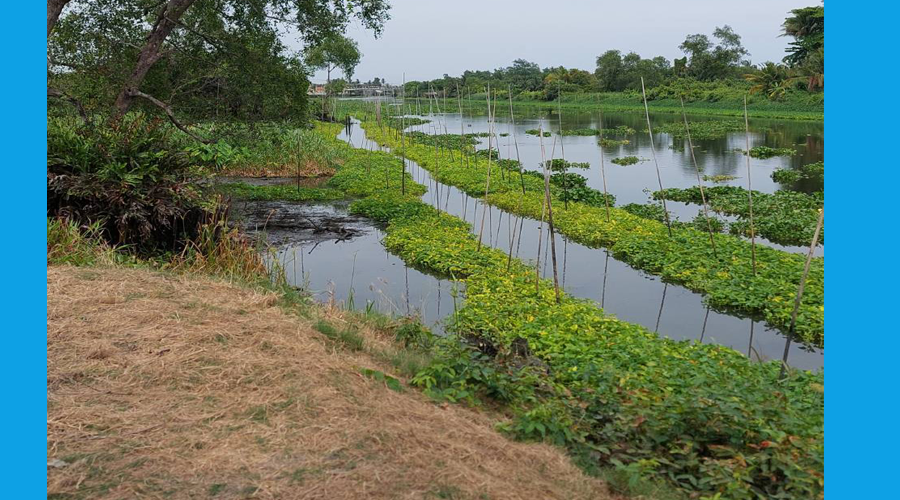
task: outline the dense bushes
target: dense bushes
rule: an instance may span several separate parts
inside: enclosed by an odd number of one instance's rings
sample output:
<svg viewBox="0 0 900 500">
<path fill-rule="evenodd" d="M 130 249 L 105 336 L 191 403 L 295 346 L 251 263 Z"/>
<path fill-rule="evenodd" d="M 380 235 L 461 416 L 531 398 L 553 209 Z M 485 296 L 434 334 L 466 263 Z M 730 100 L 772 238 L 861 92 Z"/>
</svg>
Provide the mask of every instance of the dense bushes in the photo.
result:
<svg viewBox="0 0 900 500">
<path fill-rule="evenodd" d="M 80 225 L 100 224 L 99 232 L 109 243 L 130 245 L 140 252 L 172 249 L 194 234 L 205 213 L 199 193 L 192 183 L 199 173 L 191 165 L 188 155 L 175 145 L 170 127 L 158 120 L 147 118 L 144 114 L 132 113 L 113 125 L 101 123 L 89 125 L 73 118 L 53 118 L 48 120 L 48 216 L 62 216 Z"/>
</svg>

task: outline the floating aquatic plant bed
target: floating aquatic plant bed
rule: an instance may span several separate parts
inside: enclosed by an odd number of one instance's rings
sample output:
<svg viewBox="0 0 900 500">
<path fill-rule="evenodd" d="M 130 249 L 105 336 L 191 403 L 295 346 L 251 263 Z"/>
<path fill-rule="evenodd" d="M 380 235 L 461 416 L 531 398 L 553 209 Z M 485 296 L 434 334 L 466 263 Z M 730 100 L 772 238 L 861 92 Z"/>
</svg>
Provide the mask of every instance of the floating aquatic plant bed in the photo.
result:
<svg viewBox="0 0 900 500">
<path fill-rule="evenodd" d="M 802 180 L 807 181 L 824 182 L 824 162 L 819 162 L 806 164 L 797 169 L 777 169 L 771 174 L 771 178 L 776 182 L 780 184 L 792 184 Z"/>
<path fill-rule="evenodd" d="M 635 156 L 626 156 L 624 157 L 614 158 L 610 160 L 612 164 L 613 163 L 622 166 L 629 166 L 640 162 L 645 161 Z"/>
<path fill-rule="evenodd" d="M 536 136 L 540 135 L 541 132 L 540 129 L 529 129 L 525 131 L 526 134 Z M 550 137 L 552 134 L 548 131 L 544 131 L 543 134 L 544 137 Z"/>
<path fill-rule="evenodd" d="M 663 339 L 643 328 L 604 314 L 594 303 L 563 294 L 557 305 L 551 281 L 542 280 L 536 289 L 533 269 L 514 258 L 507 272 L 507 254 L 478 244 L 467 223 L 412 198 L 382 193 L 353 203 L 351 211 L 387 222 L 385 246 L 408 263 L 466 281 L 466 300 L 454 316 L 453 330 L 492 346 L 498 353 L 489 359 L 452 336 L 432 351 L 433 361 L 411 381 L 434 398 L 476 403 L 489 396 L 509 406 L 514 417 L 501 427 L 520 439 L 549 440 L 584 455 L 586 451 L 601 465 L 625 468 L 648 478 L 663 480 L 691 495 L 728 492 L 729 498 L 752 498 L 759 494 L 791 499 L 814 498 L 823 488 L 824 376 L 794 371 L 786 380 L 778 381 L 779 363 L 755 363 L 727 347 Z M 516 361 L 521 356 L 537 358 L 539 363 Z"/>
<path fill-rule="evenodd" d="M 735 120 L 716 120 L 712 121 L 689 122 L 689 129 L 690 135 L 693 140 L 701 140 L 714 139 L 726 137 L 729 132 L 745 131 L 745 125 L 743 121 Z M 672 122 L 654 126 L 654 132 L 671 134 L 673 138 L 681 139 L 687 137 L 686 130 L 683 122 Z"/>
<path fill-rule="evenodd" d="M 791 148 L 772 148 L 765 146 L 757 146 L 750 149 L 750 156 L 756 158 L 765 159 L 777 156 L 791 156 L 797 153 L 797 151 Z M 740 152 L 746 155 L 746 150 L 738 148 L 734 150 Z"/>
<path fill-rule="evenodd" d="M 715 183 L 722 183 L 737 179 L 740 177 L 729 175 L 703 175 L 702 180 Z"/>
<path fill-rule="evenodd" d="M 714 258 L 707 233 L 689 228 L 675 228 L 671 238 L 664 224 L 633 215 L 615 207 L 610 209 L 611 221 L 607 222 L 603 205 L 569 202 L 567 210 L 554 211 L 554 221 L 558 231 L 575 241 L 589 246 L 609 248 L 616 257 L 638 268 L 705 294 L 708 302 L 713 306 L 762 315 L 770 325 L 784 329 L 789 325 L 794 300 L 804 263 L 804 256 L 764 247 L 756 247 L 757 273 L 752 272 L 750 243 L 738 237 L 725 234 L 714 235 L 719 257 Z M 472 158 L 469 167 L 463 158 L 440 157 L 434 148 L 408 141 L 406 145 L 406 156 L 431 172 L 436 180 L 456 187 L 473 196 L 484 197 L 487 172 L 487 160 Z M 513 174 L 503 177 L 499 166 L 492 162 L 492 180 L 487 201 L 509 212 L 540 220 L 542 215 L 543 184 L 539 176 Z M 796 334 L 805 341 L 820 346 L 824 345 L 824 258 L 815 258 L 812 264 L 798 318 Z M 369 138 L 396 151 L 400 149 L 400 138 L 380 131 L 373 123 L 362 123 Z M 556 186 L 552 195 L 561 204 L 560 189 Z M 521 188 L 522 181 L 527 189 L 523 196 Z"/>
<path fill-rule="evenodd" d="M 820 196 L 790 191 L 778 191 L 772 194 L 753 191 L 754 217 L 755 233 L 777 244 L 800 246 L 808 246 L 812 240 L 818 217 L 818 209 L 823 205 L 823 200 Z M 730 231 L 735 234 L 749 236 L 749 201 L 746 189 L 734 186 L 714 186 L 705 189 L 706 198 L 711 210 L 722 214 L 739 216 L 739 221 L 730 224 Z M 698 187 L 682 189 L 671 188 L 653 193 L 654 198 L 658 199 L 664 196 L 668 200 L 698 204 L 702 204 L 702 197 Z M 820 231 L 819 242 L 824 244 L 824 227 Z"/>
<path fill-rule="evenodd" d="M 626 139 L 619 140 L 603 138 L 599 140 L 599 145 L 603 147 L 614 147 L 619 146 L 626 145 L 630 143 L 630 141 Z"/>
</svg>

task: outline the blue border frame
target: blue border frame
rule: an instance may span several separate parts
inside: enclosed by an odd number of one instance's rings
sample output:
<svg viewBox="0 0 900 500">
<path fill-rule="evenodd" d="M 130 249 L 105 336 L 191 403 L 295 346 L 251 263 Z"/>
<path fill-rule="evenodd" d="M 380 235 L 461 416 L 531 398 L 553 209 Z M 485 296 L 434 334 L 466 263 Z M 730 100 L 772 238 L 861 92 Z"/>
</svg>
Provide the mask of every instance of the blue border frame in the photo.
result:
<svg viewBox="0 0 900 500">
<path fill-rule="evenodd" d="M 887 163 L 868 136 L 885 134 L 889 147 L 895 127 L 893 110 L 896 55 L 890 54 L 895 42 L 892 20 L 897 19 L 898 4 L 885 2 L 836 2 L 829 4 L 829 59 L 829 93 L 825 131 L 833 140 L 826 149 L 830 167 L 827 184 L 840 187 L 828 192 L 830 243 L 826 293 L 829 339 L 826 440 L 827 487 L 830 498 L 882 498 L 894 471 L 894 451 L 898 443 L 891 383 L 897 378 L 892 367 L 899 343 L 897 320 L 884 314 L 896 308 L 892 241 L 896 236 L 893 221 L 881 221 L 881 213 L 896 218 L 897 188 L 900 182 L 897 165 Z M 7 333 L 6 360 L 1 364 L 6 388 L 3 416 L 7 442 L 3 453 L 6 498 L 46 498 L 46 368 L 46 283 L 44 250 L 47 234 L 43 231 L 46 201 L 45 178 L 39 171 L 46 158 L 45 42 L 42 4 L 37 2 L 9 2 L 6 14 L 7 24 L 2 34 L 7 72 L 2 82 L 6 116 L 3 127 L 7 189 L 2 199 L 8 230 L 2 250 L 8 264 L 6 288 Z M 861 265 L 862 259 L 878 263 L 878 267 Z M 872 172 L 875 162 L 884 162 L 880 171 Z M 884 187 L 872 189 L 873 179 Z M 873 153 L 860 155 L 858 149 Z"/>
<path fill-rule="evenodd" d="M 46 165 L 46 42 L 43 4 L 39 2 L 9 2 L 3 15 L 7 21 L 1 34 L 5 69 L 2 87 L 4 119 L 3 126 L 5 193 L 1 198 L 7 226 L 2 252 L 7 266 L 4 308 L 6 312 L 5 360 L 0 364 L 5 385 L 2 418 L 6 436 L 3 457 L 3 498 L 46 498 L 46 333 L 46 234 L 44 230 L 46 214 L 46 177 L 39 168 Z"/>
</svg>

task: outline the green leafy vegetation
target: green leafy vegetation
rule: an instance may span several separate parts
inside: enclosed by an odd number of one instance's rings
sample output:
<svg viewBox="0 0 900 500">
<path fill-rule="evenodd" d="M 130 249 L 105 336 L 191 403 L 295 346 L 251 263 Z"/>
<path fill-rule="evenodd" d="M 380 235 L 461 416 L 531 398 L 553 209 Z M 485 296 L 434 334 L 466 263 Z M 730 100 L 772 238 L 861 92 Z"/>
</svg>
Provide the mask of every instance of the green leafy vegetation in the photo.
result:
<svg viewBox="0 0 900 500">
<path fill-rule="evenodd" d="M 730 132 L 745 131 L 745 125 L 742 121 L 732 120 L 713 120 L 709 121 L 689 122 L 689 130 L 691 138 L 695 140 L 703 140 L 723 138 Z M 684 124 L 679 122 L 669 122 L 654 127 L 654 132 L 666 133 L 671 135 L 677 139 L 682 139 L 687 137 L 686 130 Z"/>
<path fill-rule="evenodd" d="M 528 129 L 524 132 L 529 135 L 539 136 L 541 134 L 541 130 L 539 129 Z M 552 134 L 548 131 L 544 131 L 543 134 L 544 137 L 550 137 Z"/>
<path fill-rule="evenodd" d="M 716 183 L 723 183 L 728 182 L 732 180 L 738 179 L 740 177 L 729 175 L 719 174 L 717 175 L 703 175 L 702 178 L 705 181 Z"/>
<path fill-rule="evenodd" d="M 756 158 L 765 159 L 777 156 L 791 156 L 796 154 L 796 150 L 789 148 L 773 148 L 765 146 L 757 146 L 750 149 L 750 156 Z M 739 151 L 746 155 L 746 150 L 740 149 L 736 149 Z"/>
<path fill-rule="evenodd" d="M 819 183 L 824 183 L 824 163 L 822 161 L 804 165 L 797 169 L 777 169 L 771 174 L 771 178 L 776 182 L 780 184 L 793 184 L 800 181 L 811 181 Z"/>
<path fill-rule="evenodd" d="M 635 164 L 643 160 L 635 156 L 624 156 L 626 157 L 621 157 L 610 159 L 611 163 L 623 166 L 627 166 Z"/>
<path fill-rule="evenodd" d="M 804 262 L 804 256 L 759 246 L 756 250 L 757 272 L 752 271 L 750 242 L 728 234 L 715 234 L 718 258 L 713 257 L 707 232 L 685 227 L 673 228 L 673 237 L 669 236 L 665 225 L 614 207 L 610 209 L 611 221 L 607 222 L 603 204 L 570 202 L 567 209 L 554 210 L 554 223 L 559 233 L 588 246 L 609 248 L 617 258 L 635 267 L 704 294 L 709 305 L 762 316 L 771 326 L 786 328 L 790 322 L 793 303 Z M 476 159 L 467 167 L 464 158 L 438 158 L 433 148 L 407 141 L 405 155 L 430 172 L 438 181 L 455 186 L 474 197 L 484 196 L 487 165 L 484 159 Z M 508 212 L 541 220 L 543 183 L 539 176 L 524 174 L 522 181 L 515 174 L 503 180 L 498 166 L 492 164 L 492 182 L 487 201 Z M 798 318 L 796 334 L 806 342 L 818 345 L 824 345 L 824 258 L 815 258 L 812 264 Z M 374 124 L 363 122 L 369 138 L 396 151 L 401 147 L 399 137 L 382 133 Z M 552 197 L 559 202 L 562 190 L 554 186 Z M 525 195 L 521 190 L 521 181 L 526 186 Z"/>
<path fill-rule="evenodd" d="M 784 245 L 807 246 L 811 243 L 818 216 L 818 209 L 822 207 L 823 200 L 821 196 L 789 191 L 778 191 L 772 194 L 753 191 L 754 219 L 755 234 L 776 243 Z M 746 189 L 734 186 L 716 186 L 705 189 L 706 198 L 711 210 L 719 213 L 738 216 L 739 220 L 730 224 L 730 232 L 750 236 L 749 214 L 749 201 Z M 682 189 L 671 188 L 653 193 L 655 198 L 664 197 L 668 200 L 698 204 L 702 204 L 702 197 L 698 187 Z M 820 233 L 819 242 L 824 244 L 824 226 Z"/>
<path fill-rule="evenodd" d="M 788 379 L 778 383 L 778 363 L 754 363 L 731 349 L 709 345 L 672 341 L 604 314 L 595 304 L 564 295 L 561 303 L 556 305 L 551 282 L 543 279 L 536 290 L 533 270 L 516 260 L 507 273 L 505 252 L 488 248 L 479 249 L 466 223 L 415 200 L 382 195 L 353 203 L 353 212 L 378 217 L 390 212 L 384 245 L 407 262 L 466 281 L 466 302 L 454 317 L 453 329 L 475 343 L 452 337 L 437 342 L 430 363 L 411 380 L 433 398 L 476 405 L 489 400 L 510 406 L 512 418 L 500 427 L 519 439 L 547 441 L 568 447 L 574 454 L 590 453 L 594 462 L 626 470 L 645 478 L 657 478 L 687 493 L 713 494 L 727 492 L 730 498 L 754 498 L 757 493 L 800 499 L 816 495 L 823 488 L 823 377 L 805 372 L 792 372 Z M 474 345 L 491 346 L 481 351 Z"/>
</svg>

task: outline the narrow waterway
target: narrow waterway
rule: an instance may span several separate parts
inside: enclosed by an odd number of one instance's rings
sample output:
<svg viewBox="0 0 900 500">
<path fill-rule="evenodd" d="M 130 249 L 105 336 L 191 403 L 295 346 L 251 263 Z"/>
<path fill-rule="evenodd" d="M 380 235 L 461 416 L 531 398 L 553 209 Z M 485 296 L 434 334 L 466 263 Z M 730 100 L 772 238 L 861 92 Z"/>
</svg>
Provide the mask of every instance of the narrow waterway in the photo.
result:
<svg viewBox="0 0 900 500">
<path fill-rule="evenodd" d="M 607 312 L 625 321 L 639 324 L 664 336 L 679 340 L 687 339 L 719 344 L 731 347 L 755 360 L 781 359 L 788 339 L 777 330 L 770 328 L 763 322 L 710 309 L 702 302 L 702 296 L 681 286 L 663 282 L 660 278 L 635 269 L 611 256 L 605 249 L 593 249 L 558 236 L 557 247 L 561 286 L 573 296 L 594 300 Z M 428 187 L 428 191 L 422 196 L 423 201 L 469 222 L 473 233 L 477 235 L 484 217 L 483 242 L 508 252 L 512 233 L 516 234 L 513 253 L 520 259 L 533 262 L 537 257 L 538 237 L 541 230 L 539 221 L 513 216 L 493 206 L 485 206 L 479 199 L 471 197 L 455 188 L 435 181 L 426 170 L 414 162 L 407 160 L 407 168 L 416 181 Z M 796 368 L 816 370 L 823 366 L 824 350 L 792 342 L 789 347 L 788 364 Z M 370 149 L 383 149 L 367 139 L 357 120 L 338 137 L 355 146 Z M 553 277 L 546 241 L 542 249 L 542 272 L 545 277 Z M 444 307 L 447 315 L 453 311 L 452 302 L 450 308 Z M 543 233 L 546 239 L 547 230 L 544 226 Z"/>
</svg>

